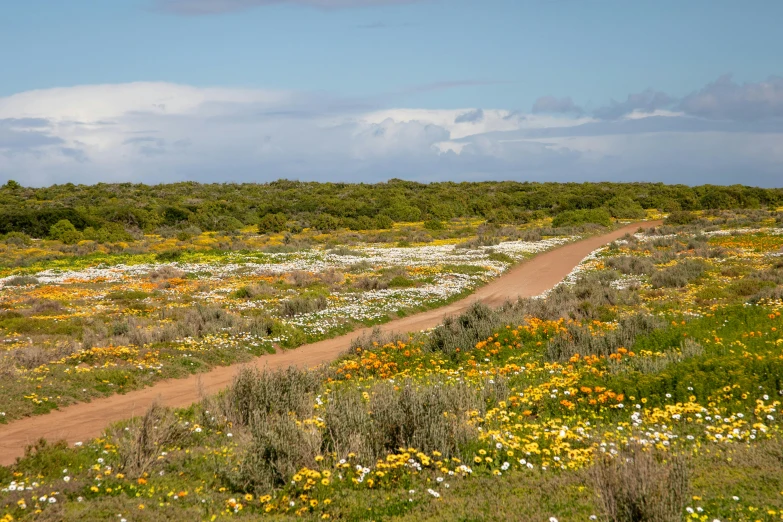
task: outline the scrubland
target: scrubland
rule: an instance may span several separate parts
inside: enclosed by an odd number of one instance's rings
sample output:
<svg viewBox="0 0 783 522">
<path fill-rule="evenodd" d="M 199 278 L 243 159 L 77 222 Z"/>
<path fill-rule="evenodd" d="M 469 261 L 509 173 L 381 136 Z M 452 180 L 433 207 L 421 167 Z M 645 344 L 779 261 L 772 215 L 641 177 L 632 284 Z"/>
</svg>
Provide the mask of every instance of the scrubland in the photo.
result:
<svg viewBox="0 0 783 522">
<path fill-rule="evenodd" d="M 143 416 L 109 427 L 103 437 L 70 448 L 54 441 L 35 443 L 15 465 L 0 469 L 0 513 L 5 520 L 213 520 L 235 518 L 374 520 L 609 520 L 614 521 L 719 520 L 778 520 L 783 518 L 783 444 L 780 409 L 783 395 L 783 218 L 774 211 L 673 213 L 662 227 L 628 236 L 590 254 L 565 281 L 543 296 L 509 303 L 497 310 L 478 305 L 430 331 L 390 336 L 377 333 L 357 340 L 337 362 L 313 370 L 241 371 L 230 388 L 187 409 L 152 408 Z M 308 320 L 338 306 L 364 306 L 366 294 L 376 296 L 381 307 L 398 292 L 420 291 L 406 309 L 433 305 L 481 283 L 481 278 L 428 302 L 424 288 L 451 288 L 443 280 L 464 280 L 454 276 L 491 277 L 531 252 L 512 248 L 514 241 L 482 246 L 479 239 L 467 248 L 402 246 L 391 257 L 410 255 L 398 266 L 386 266 L 380 247 L 358 243 L 333 252 L 236 254 L 262 257 L 268 276 L 232 268 L 242 262 L 210 258 L 210 251 L 166 263 L 148 259 L 96 266 L 73 259 L 72 273 L 102 273 L 100 282 L 75 275 L 51 284 L 42 268 L 5 275 L 3 321 L 52 321 L 40 332 L 20 333 L 7 343 L 3 386 L 62 386 L 76 375 L 96 385 L 97 371 L 124 372 L 129 378 L 103 383 L 129 387 L 142 384 L 140 375 L 166 374 L 168 366 L 225 364 L 231 353 L 261 354 L 267 345 L 248 335 L 259 322 L 315 336 Z M 23 366 L 22 354 L 35 355 L 25 338 L 50 339 L 39 365 Z M 26 397 L 10 416 L 39 413 L 47 408 Z M 26 301 L 36 288 L 69 292 L 65 297 Z M 81 336 L 53 326 L 70 324 L 80 312 Z M 283 330 L 259 329 L 261 333 L 284 345 Z M 158 345 L 160 353 L 148 365 L 138 358 Z M 118 339 L 113 351 L 96 351 L 106 339 Z M 71 339 L 58 362 L 45 359 Z M 375 269 L 352 273 L 351 266 L 364 261 Z M 106 313 L 105 331 L 88 321 Z M 42 403 L 56 400 L 37 390 L 33 398 Z M 211 275 L 189 276 L 198 263 Z M 68 363 L 73 355 L 96 358 Z M 145 309 L 136 316 L 118 310 Z M 202 292 L 211 304 L 197 305 Z"/>
</svg>

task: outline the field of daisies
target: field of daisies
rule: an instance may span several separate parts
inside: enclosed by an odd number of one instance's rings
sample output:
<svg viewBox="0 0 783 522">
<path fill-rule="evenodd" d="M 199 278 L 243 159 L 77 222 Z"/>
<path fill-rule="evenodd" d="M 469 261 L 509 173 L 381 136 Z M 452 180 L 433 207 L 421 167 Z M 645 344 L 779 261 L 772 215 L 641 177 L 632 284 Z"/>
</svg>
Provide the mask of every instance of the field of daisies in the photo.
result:
<svg viewBox="0 0 783 522">
<path fill-rule="evenodd" d="M 717 212 L 684 225 L 668 225 L 624 238 L 592 253 L 562 284 L 540 298 L 520 300 L 495 310 L 480 305 L 432 330 L 399 337 L 366 336 L 331 365 L 313 370 L 243 371 L 227 391 L 182 411 L 154 407 L 141 417 L 110 427 L 103 437 L 69 448 L 53 441 L 37 443 L 13 466 L 0 469 L 0 520 L 223 520 L 227 519 L 450 520 L 770 521 L 783 519 L 783 437 L 780 412 L 783 395 L 783 224 L 779 214 L 755 212 L 751 217 Z M 322 253 L 308 258 L 278 259 L 280 274 L 342 272 L 355 263 L 381 264 L 384 252 L 365 249 L 364 256 Z M 128 273 L 149 274 L 153 267 L 92 268 L 90 283 L 75 283 L 86 275 L 39 275 L 38 286 L 60 276 L 64 289 L 127 284 Z M 232 296 L 253 276 L 202 276 L 214 284 L 190 295 L 209 295 L 241 310 L 260 306 Z M 437 256 L 406 249 L 406 280 L 425 280 L 435 289 L 441 279 L 460 280 L 424 262 Z M 459 261 L 446 249 L 441 264 L 482 267 L 483 276 L 503 270 L 481 250 L 463 252 Z M 292 316 L 291 322 L 303 329 L 332 306 L 373 308 L 365 302 L 330 297 L 327 308 Z M 205 270 L 213 274 L 235 274 L 254 269 L 234 260 Z M 182 282 L 157 290 L 151 302 L 201 280 L 180 277 Z M 526 255 L 509 244 L 493 250 L 510 257 Z M 367 289 L 369 295 L 390 295 L 399 289 Z M 171 266 L 188 274 L 196 270 L 184 261 Z M 198 355 L 198 341 L 179 342 Z M 227 289 L 223 281 L 241 278 Z"/>
<path fill-rule="evenodd" d="M 231 249 L 212 234 L 186 241 L 149 236 L 142 245 L 125 245 L 122 252 L 88 249 L 88 245 L 64 246 L 54 241 L 41 241 L 31 246 L 0 245 L 0 260 L 10 263 L 21 256 L 33 260 L 23 265 L 0 267 L 0 407 L 0 423 L 97 397 L 147 386 L 160 379 L 178 377 L 250 359 L 258 355 L 297 346 L 442 305 L 466 295 L 521 260 L 579 238 L 568 234 L 523 239 L 498 235 L 487 241 L 467 226 L 472 236 L 424 242 L 358 243 L 349 247 L 326 244 L 343 238 L 324 236 L 317 244 L 282 244 L 282 237 L 267 245 L 253 244 L 270 238 L 251 234 L 233 240 L 243 248 Z"/>
</svg>

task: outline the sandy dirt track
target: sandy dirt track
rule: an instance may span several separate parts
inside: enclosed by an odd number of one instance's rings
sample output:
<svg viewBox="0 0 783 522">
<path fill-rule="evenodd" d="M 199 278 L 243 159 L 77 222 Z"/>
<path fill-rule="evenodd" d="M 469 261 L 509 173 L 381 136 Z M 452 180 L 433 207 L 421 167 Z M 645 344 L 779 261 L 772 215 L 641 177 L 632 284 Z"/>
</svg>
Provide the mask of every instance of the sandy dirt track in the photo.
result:
<svg viewBox="0 0 783 522">
<path fill-rule="evenodd" d="M 24 453 L 25 446 L 43 437 L 52 441 L 64 439 L 70 444 L 99 436 L 110 423 L 142 414 L 155 401 L 167 406 L 185 407 L 199 400 L 202 393 L 213 394 L 227 387 L 242 366 L 253 365 L 262 368 L 311 367 L 334 360 L 349 347 L 351 340 L 371 330 L 364 328 L 342 336 L 257 358 L 254 362 L 216 368 L 208 372 L 181 379 L 166 380 L 144 389 L 65 407 L 47 414 L 23 419 L 0 426 L 0 465 L 9 465 Z M 628 225 L 604 235 L 592 237 L 554 249 L 527 260 L 479 289 L 468 297 L 440 308 L 392 321 L 379 327 L 384 331 L 412 332 L 433 327 L 441 323 L 444 317 L 460 313 L 477 301 L 493 306 L 498 306 L 509 300 L 541 294 L 563 280 L 580 261 L 595 249 L 641 227 L 646 228 L 661 225 L 659 220 Z"/>
</svg>

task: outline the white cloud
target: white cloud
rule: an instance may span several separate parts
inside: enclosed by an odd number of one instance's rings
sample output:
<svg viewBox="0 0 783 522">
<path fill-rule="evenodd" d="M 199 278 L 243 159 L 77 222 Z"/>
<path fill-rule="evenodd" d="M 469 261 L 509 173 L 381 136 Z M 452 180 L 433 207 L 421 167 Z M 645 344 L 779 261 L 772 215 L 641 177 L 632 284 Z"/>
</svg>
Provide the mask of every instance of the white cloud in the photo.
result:
<svg viewBox="0 0 783 522">
<path fill-rule="evenodd" d="M 359 102 L 319 94 L 250 89 L 202 88 L 164 83 L 132 83 L 128 84 L 84 86 L 27 92 L 0 99 L 0 181 L 11 178 L 30 185 L 72 182 L 126 181 L 161 182 L 189 179 L 204 181 L 266 181 L 283 177 L 343 181 L 379 181 L 394 176 L 427 181 L 442 179 L 643 179 L 693 183 L 710 182 L 718 171 L 727 181 L 766 185 L 779 184 L 775 176 L 783 162 L 783 125 L 707 121 L 660 109 L 641 108 L 613 121 L 549 114 L 524 114 L 510 110 L 469 107 L 452 110 L 400 109 L 373 109 Z"/>
</svg>

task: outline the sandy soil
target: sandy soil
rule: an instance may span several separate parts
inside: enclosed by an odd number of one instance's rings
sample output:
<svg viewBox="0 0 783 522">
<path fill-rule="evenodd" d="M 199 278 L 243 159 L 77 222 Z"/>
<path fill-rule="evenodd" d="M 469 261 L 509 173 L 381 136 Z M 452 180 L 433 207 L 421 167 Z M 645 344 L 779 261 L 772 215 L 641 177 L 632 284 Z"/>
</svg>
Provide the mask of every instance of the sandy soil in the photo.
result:
<svg viewBox="0 0 783 522">
<path fill-rule="evenodd" d="M 43 437 L 52 441 L 64 439 L 70 444 L 99 436 L 110 423 L 141 414 L 155 401 L 167 406 L 185 407 L 199 400 L 203 394 L 213 394 L 228 386 L 241 367 L 250 364 L 260 367 L 283 368 L 290 366 L 311 367 L 334 360 L 349 347 L 351 341 L 372 329 L 360 329 L 345 335 L 258 358 L 251 363 L 216 368 L 208 372 L 182 379 L 166 380 L 144 389 L 65 407 L 47 414 L 23 419 L 0 426 L 0 465 L 10 465 L 24 453 L 25 446 Z M 515 267 L 466 298 L 440 308 L 392 321 L 381 326 L 382 331 L 412 332 L 430 328 L 440 324 L 445 316 L 458 314 L 477 301 L 493 306 L 498 306 L 509 300 L 541 294 L 563 280 L 578 263 L 595 249 L 641 227 L 647 228 L 660 225 L 659 221 L 632 224 L 606 234 L 563 246 L 539 255 Z"/>
</svg>

